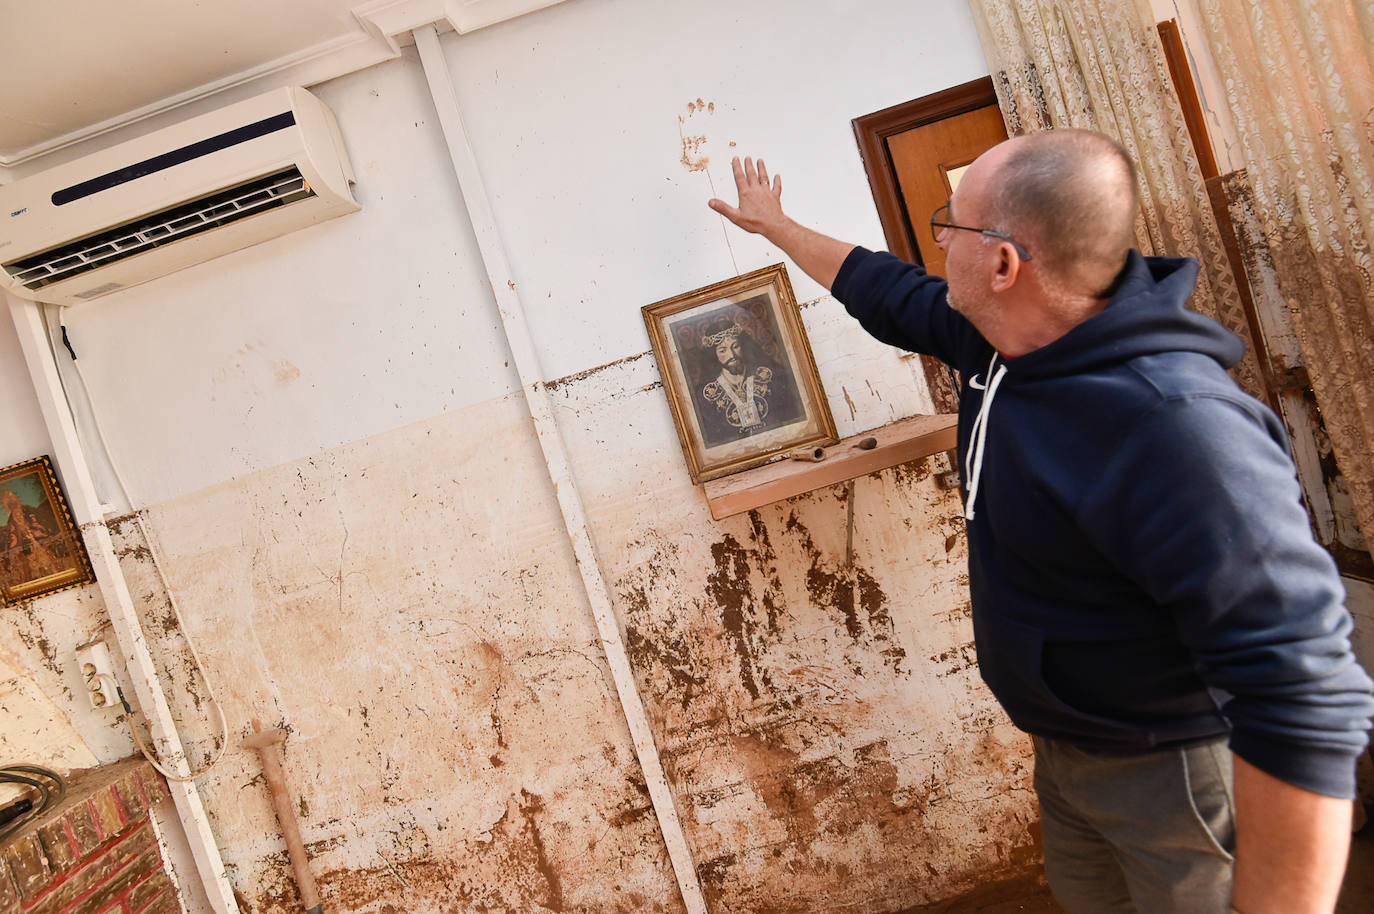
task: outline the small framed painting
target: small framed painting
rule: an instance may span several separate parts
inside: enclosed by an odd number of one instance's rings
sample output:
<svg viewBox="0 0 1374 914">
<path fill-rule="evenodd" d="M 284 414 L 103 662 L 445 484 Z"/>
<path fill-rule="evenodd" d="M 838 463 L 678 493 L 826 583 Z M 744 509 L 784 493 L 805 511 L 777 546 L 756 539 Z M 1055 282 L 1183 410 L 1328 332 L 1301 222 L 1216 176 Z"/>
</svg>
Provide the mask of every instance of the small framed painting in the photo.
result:
<svg viewBox="0 0 1374 914">
<path fill-rule="evenodd" d="M 91 563 L 67 504 L 60 490 L 49 458 L 45 456 L 0 469 L 0 603 L 11 604 L 26 602 L 37 597 L 95 581 Z"/>
<path fill-rule="evenodd" d="M 698 483 L 766 463 L 797 448 L 831 445 L 839 439 L 784 265 L 778 264 L 643 307 L 642 312 L 692 481 Z"/>
</svg>

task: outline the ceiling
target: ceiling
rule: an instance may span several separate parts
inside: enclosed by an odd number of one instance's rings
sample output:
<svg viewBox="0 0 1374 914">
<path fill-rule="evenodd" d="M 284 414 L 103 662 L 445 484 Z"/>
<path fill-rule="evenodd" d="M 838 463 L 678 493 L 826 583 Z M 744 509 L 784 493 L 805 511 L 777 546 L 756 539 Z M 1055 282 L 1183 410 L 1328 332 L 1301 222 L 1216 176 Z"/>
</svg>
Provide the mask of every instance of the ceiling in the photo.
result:
<svg viewBox="0 0 1374 914">
<path fill-rule="evenodd" d="M 40 156 L 133 122 L 216 95 L 226 103 L 280 85 L 318 83 L 396 56 L 411 29 L 430 23 L 462 33 L 551 5 L 559 0 L 177 0 L 136 0 L 69 2 L 0 0 L 0 166 L 14 177 L 26 162 L 41 168 Z"/>
</svg>

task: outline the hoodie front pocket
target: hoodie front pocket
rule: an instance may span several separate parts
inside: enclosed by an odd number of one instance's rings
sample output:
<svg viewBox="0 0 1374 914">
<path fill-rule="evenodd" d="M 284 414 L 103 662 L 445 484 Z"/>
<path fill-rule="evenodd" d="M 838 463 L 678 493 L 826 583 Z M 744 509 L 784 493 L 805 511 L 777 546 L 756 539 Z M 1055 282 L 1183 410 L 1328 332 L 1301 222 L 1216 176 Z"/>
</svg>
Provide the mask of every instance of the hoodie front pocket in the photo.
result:
<svg viewBox="0 0 1374 914">
<path fill-rule="evenodd" d="M 1061 700 L 1046 683 L 1043 668 L 1045 641 L 1043 632 L 1036 628 L 1010 619 L 996 617 L 983 620 L 976 635 L 982 676 L 1016 725 L 1027 731 L 1070 740 L 1115 744 L 1127 748 L 1150 748 L 1154 742 L 1153 735 L 1147 730 L 1074 708 Z"/>
</svg>

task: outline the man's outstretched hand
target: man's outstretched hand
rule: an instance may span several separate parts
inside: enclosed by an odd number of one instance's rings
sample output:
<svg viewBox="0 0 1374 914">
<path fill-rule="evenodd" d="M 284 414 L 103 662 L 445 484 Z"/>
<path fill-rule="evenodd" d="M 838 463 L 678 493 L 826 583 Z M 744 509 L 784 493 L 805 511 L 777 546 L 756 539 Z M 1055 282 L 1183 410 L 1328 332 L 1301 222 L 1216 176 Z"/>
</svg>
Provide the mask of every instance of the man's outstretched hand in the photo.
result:
<svg viewBox="0 0 1374 914">
<path fill-rule="evenodd" d="M 744 230 L 765 235 L 781 226 L 785 220 L 780 201 L 782 189 L 781 176 L 773 176 L 771 186 L 764 161 L 760 159 L 756 162 L 747 156 L 742 163 L 738 156 L 731 162 L 740 206 L 735 207 L 718 198 L 711 199 L 707 205 Z"/>
<path fill-rule="evenodd" d="M 760 234 L 779 247 L 804 271 L 827 290 L 831 288 L 839 269 L 854 246 L 803 227 L 786 216 L 781 207 L 782 182 L 780 176 L 774 176 L 771 185 L 764 161 L 736 157 L 731 161 L 740 204 L 737 208 L 716 197 L 707 202 L 711 208 L 745 231 Z"/>
</svg>

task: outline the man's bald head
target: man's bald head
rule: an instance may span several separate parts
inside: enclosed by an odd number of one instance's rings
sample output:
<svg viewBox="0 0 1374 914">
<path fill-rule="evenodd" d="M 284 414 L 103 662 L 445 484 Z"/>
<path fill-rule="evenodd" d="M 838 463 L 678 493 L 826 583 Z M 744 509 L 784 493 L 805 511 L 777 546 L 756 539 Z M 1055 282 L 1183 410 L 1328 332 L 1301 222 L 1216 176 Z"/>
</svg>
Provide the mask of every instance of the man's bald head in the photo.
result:
<svg viewBox="0 0 1374 914">
<path fill-rule="evenodd" d="M 1122 148 L 1109 138 L 1087 130 L 1061 129 L 1019 137 L 1008 141 L 986 186 L 985 223 L 1008 233 L 1024 244 L 1047 272 L 1077 291 L 1101 296 L 1119 272 L 1134 241 L 1133 228 L 1139 201 L 1134 164 Z"/>
</svg>

